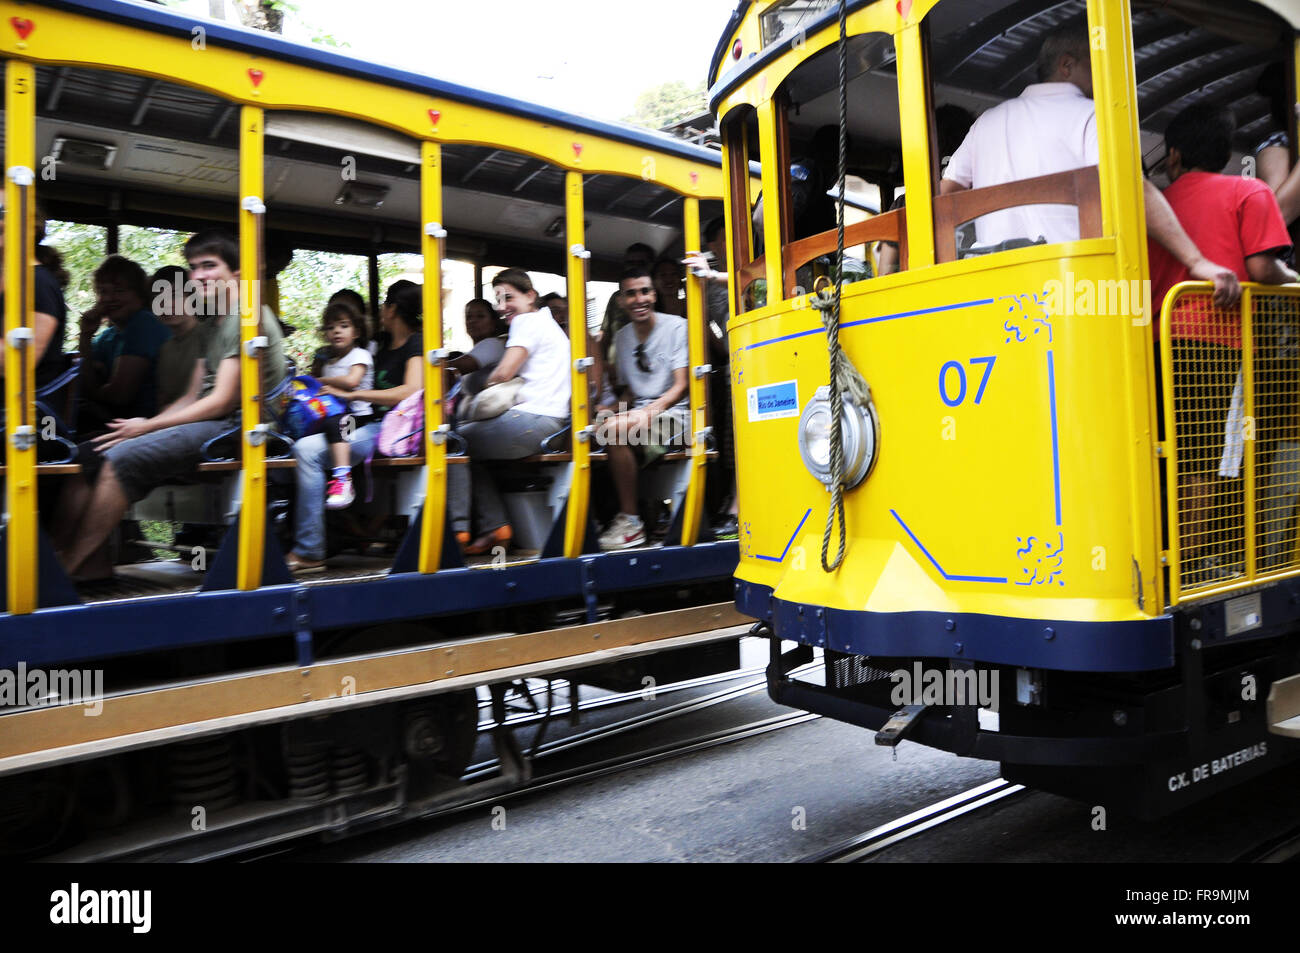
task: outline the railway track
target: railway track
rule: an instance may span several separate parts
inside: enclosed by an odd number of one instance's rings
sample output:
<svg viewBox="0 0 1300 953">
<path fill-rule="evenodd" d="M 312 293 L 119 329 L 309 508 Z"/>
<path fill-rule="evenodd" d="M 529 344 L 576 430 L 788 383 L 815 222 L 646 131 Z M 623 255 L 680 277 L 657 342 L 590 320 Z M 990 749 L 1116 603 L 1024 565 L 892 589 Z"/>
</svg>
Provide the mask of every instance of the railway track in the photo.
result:
<svg viewBox="0 0 1300 953">
<path fill-rule="evenodd" d="M 999 778 L 851 837 L 831 847 L 800 859 L 800 863 L 854 863 L 864 861 L 876 854 L 904 840 L 1026 792 L 1026 787 Z"/>
</svg>

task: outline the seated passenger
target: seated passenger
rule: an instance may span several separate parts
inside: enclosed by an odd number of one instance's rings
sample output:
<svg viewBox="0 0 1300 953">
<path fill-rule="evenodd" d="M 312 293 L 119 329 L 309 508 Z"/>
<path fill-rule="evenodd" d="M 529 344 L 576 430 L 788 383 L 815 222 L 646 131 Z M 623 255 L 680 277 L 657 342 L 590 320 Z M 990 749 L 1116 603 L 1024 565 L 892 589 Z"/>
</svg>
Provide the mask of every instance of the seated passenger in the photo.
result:
<svg viewBox="0 0 1300 953">
<path fill-rule="evenodd" d="M 504 335 L 507 328 L 487 299 L 477 298 L 467 303 L 464 310 L 466 331 L 474 345 L 469 352 L 447 362 L 447 367 L 459 375 L 461 400 L 479 393 L 487 386 L 489 377 L 505 353 Z"/>
<path fill-rule="evenodd" d="M 376 322 L 372 320 L 366 301 L 361 294 L 350 288 L 343 288 L 333 292 L 327 302 L 327 306 L 340 302 L 347 304 L 362 317 L 366 330 L 369 342 L 367 348 L 372 355 L 382 348 L 384 341 L 384 333 L 381 328 L 376 327 Z M 390 295 L 393 286 L 389 288 Z"/>
<path fill-rule="evenodd" d="M 81 404 L 77 414 L 78 432 L 83 437 L 104 433 L 111 419 L 153 416 L 158 408 L 156 378 L 160 348 L 172 334 L 145 305 L 150 299 L 146 275 L 138 264 L 120 255 L 111 255 L 93 273 L 96 303 L 81 316 L 79 348 L 81 359 L 79 378 Z"/>
<path fill-rule="evenodd" d="M 374 389 L 345 390 L 327 384 L 322 391 L 347 400 L 365 402 L 372 405 L 374 417 L 369 422 L 353 431 L 347 442 L 349 464 L 355 465 L 373 455 L 379 436 L 382 416 L 404 399 L 419 391 L 423 385 L 422 292 L 420 286 L 408 281 L 397 281 L 390 286 L 379 317 L 388 343 L 374 355 Z M 293 572 L 315 572 L 323 570 L 326 551 L 324 500 L 326 489 L 325 469 L 334 460 L 326 434 L 314 434 L 295 441 L 294 454 L 296 463 L 295 542 L 286 562 Z"/>
<path fill-rule="evenodd" d="M 651 273 L 656 297 L 656 306 L 659 313 L 682 317 L 686 316 L 685 300 L 681 297 L 684 274 L 680 260 L 673 256 L 664 255 L 655 262 Z"/>
<path fill-rule="evenodd" d="M 374 385 L 374 359 L 368 349 L 364 318 L 350 304 L 338 301 L 327 305 L 322 318 L 322 330 L 328 343 L 323 352 L 318 354 L 311 371 L 326 386 L 349 397 L 346 413 L 325 418 L 323 431 L 330 448 L 333 467 L 326 493 L 326 509 L 344 509 L 356 499 L 352 483 L 349 438 L 340 431 L 344 418 L 350 418 L 349 434 L 372 420 L 372 406 L 370 402 L 355 398 L 355 392 L 370 390 Z"/>
<path fill-rule="evenodd" d="M 981 188 L 1099 164 L 1088 31 L 1082 26 L 1066 26 L 1047 34 L 1037 60 L 1038 83 L 1029 86 L 1018 96 L 988 110 L 977 119 L 942 175 L 941 194 Z M 1079 239 L 1077 211 L 1066 205 L 1028 205 L 992 212 L 976 221 L 978 245 L 994 249 L 1008 243 L 1062 242 Z M 1156 186 L 1144 181 L 1145 214 L 1148 233 L 1182 263 L 1193 278 L 1215 283 L 1215 301 L 1222 306 L 1232 306 L 1240 297 L 1240 287 L 1233 270 L 1206 259 L 1188 237 Z"/>
<path fill-rule="evenodd" d="M 154 315 L 171 333 L 171 337 L 164 341 L 159 351 L 156 372 L 157 400 L 159 407 L 167 408 L 195 387 L 195 374 L 201 381 L 203 359 L 211 324 L 200 320 L 187 294 L 188 270 L 181 266 L 163 266 L 149 280 Z"/>
<path fill-rule="evenodd" d="M 62 292 L 68 283 L 69 275 L 63 264 L 62 255 L 54 247 L 44 244 L 46 221 L 38 203 L 35 224 L 34 284 L 32 290 L 32 312 L 33 348 L 35 355 L 35 382 L 38 390 L 57 378 L 67 367 L 63 352 L 64 333 L 67 311 Z M 4 301 L 4 236 L 0 233 L 0 309 Z M 3 360 L 0 360 L 0 379 L 4 376 Z M 0 336 L 0 356 L 6 344 Z"/>
<path fill-rule="evenodd" d="M 1237 279 L 1272 284 L 1298 281 L 1298 276 L 1280 259 L 1288 253 L 1291 241 L 1276 198 L 1266 183 L 1254 178 L 1220 174 L 1231 158 L 1234 123 L 1230 113 L 1196 104 L 1173 118 L 1166 132 L 1170 185 L 1163 194 L 1192 240 L 1217 260 L 1231 263 Z M 1177 308 L 1171 316 L 1171 342 L 1174 350 L 1176 426 L 1180 448 L 1194 460 L 1220 460 L 1223 455 L 1226 409 L 1230 406 L 1241 362 L 1241 322 L 1239 313 L 1207 313 L 1203 307 Z M 1181 521 L 1188 531 L 1184 543 L 1184 578 L 1193 584 L 1226 576 L 1212 551 L 1220 534 L 1210 527 L 1210 517 L 1222 512 L 1221 485 L 1212 468 L 1185 467 L 1179 479 Z M 1157 244 L 1151 243 L 1149 251 L 1153 311 L 1157 313 L 1171 287 L 1191 277 L 1188 269 Z M 1238 463 L 1233 462 L 1227 475 L 1235 477 Z"/>
<path fill-rule="evenodd" d="M 620 279 L 620 293 L 633 322 L 621 329 L 616 337 L 619 378 L 626 382 L 625 400 L 617 414 L 612 407 L 602 407 L 603 418 L 596 440 L 608 448 L 610 472 L 616 488 L 620 510 L 600 538 L 600 547 L 607 551 L 644 545 L 647 536 L 637 506 L 637 457 L 660 456 L 664 447 L 677 441 L 689 426 L 687 323 L 683 318 L 655 312 L 656 294 L 647 268 L 629 268 Z"/>
<path fill-rule="evenodd" d="M 1278 200 L 1284 219 L 1291 228 L 1300 220 L 1300 165 L 1292 166 L 1288 132 L 1289 126 L 1289 115 L 1294 109 L 1300 114 L 1300 105 L 1295 104 L 1286 92 L 1285 71 L 1281 62 L 1273 62 L 1259 76 L 1256 92 L 1268 99 L 1271 118 L 1271 132 L 1252 150 L 1257 162 L 1257 174 L 1273 191 Z"/>
<path fill-rule="evenodd" d="M 473 464 L 448 469 L 448 496 L 453 530 L 469 555 L 483 554 L 498 545 L 508 545 L 513 536 L 505 506 L 487 461 L 516 459 L 540 453 L 542 439 L 567 427 L 570 415 L 571 384 L 568 340 L 547 311 L 537 311 L 538 296 L 527 273 L 519 269 L 505 269 L 492 279 L 498 309 L 509 324 L 505 355 L 488 377 L 488 384 L 504 383 L 520 376 L 524 380 L 513 406 L 498 417 L 461 424 L 457 429 L 466 442 Z M 473 510 L 480 535 L 471 543 L 468 523 L 472 485 Z"/>
<path fill-rule="evenodd" d="M 600 332 L 600 342 L 606 366 L 610 366 L 614 358 L 611 352 L 612 341 L 617 331 L 628 322 L 629 318 L 621 303 L 621 295 L 615 291 L 609 298 Z M 623 270 L 636 266 L 650 268 L 655 260 L 655 251 L 648 245 L 639 242 L 631 245 L 624 252 L 622 264 Z"/>
<path fill-rule="evenodd" d="M 55 543 L 64 568 L 75 578 L 122 518 L 130 504 L 143 498 L 151 489 L 191 473 L 202 460 L 202 445 L 238 425 L 240 392 L 240 311 L 239 250 L 234 238 L 216 229 L 195 234 L 186 243 L 184 253 L 190 265 L 191 280 L 198 283 L 204 294 L 203 306 L 212 328 L 203 357 L 204 372 L 189 392 L 154 417 L 110 420 L 108 432 L 93 441 L 104 458 L 92 485 L 80 479 L 69 481 L 60 503 L 59 522 L 78 527 Z M 280 383 L 285 371 L 283 337 L 273 312 L 264 307 L 257 333 L 268 338 L 268 348 L 261 353 L 261 392 L 266 395 Z M 269 408 L 263 407 L 262 420 L 270 422 Z"/>
<path fill-rule="evenodd" d="M 539 309 L 543 308 L 549 311 L 559 327 L 567 333 L 568 329 L 568 306 L 567 299 L 558 293 L 552 292 L 542 296 L 539 300 Z"/>
</svg>

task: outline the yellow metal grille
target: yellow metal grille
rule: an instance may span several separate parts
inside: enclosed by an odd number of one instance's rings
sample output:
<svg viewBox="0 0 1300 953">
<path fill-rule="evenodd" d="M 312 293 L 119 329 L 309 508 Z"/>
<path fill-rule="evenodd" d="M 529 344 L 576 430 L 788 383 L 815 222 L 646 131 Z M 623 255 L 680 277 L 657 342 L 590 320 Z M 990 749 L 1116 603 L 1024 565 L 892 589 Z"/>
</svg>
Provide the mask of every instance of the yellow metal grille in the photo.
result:
<svg viewBox="0 0 1300 953">
<path fill-rule="evenodd" d="M 1172 604 L 1187 598 L 1244 587 L 1261 579 L 1300 573 L 1300 552 L 1297 548 L 1297 503 L 1300 498 L 1300 431 L 1296 428 L 1300 404 L 1300 289 L 1247 285 L 1239 309 L 1225 310 L 1213 307 L 1208 285 L 1187 283 L 1176 287 L 1166 299 L 1161 318 L 1163 408 Z"/>
</svg>

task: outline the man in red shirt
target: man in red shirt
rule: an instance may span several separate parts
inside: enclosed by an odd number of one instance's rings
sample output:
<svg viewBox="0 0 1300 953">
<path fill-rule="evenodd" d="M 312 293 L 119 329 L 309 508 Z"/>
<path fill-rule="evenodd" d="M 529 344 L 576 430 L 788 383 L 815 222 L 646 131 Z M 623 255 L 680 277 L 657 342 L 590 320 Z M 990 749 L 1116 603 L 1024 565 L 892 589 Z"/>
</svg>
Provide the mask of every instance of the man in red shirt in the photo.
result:
<svg viewBox="0 0 1300 953">
<path fill-rule="evenodd" d="M 1183 585 L 1197 585 L 1234 575 L 1211 550 L 1224 538 L 1238 538 L 1239 514 L 1235 513 L 1217 476 L 1224 447 L 1225 427 L 1241 363 L 1241 319 L 1239 310 L 1216 309 L 1201 295 L 1181 301 L 1171 316 L 1170 336 L 1173 350 L 1175 420 L 1179 460 L 1179 506 L 1183 535 Z M 1232 268 L 1240 280 L 1276 285 L 1300 279 L 1281 259 L 1290 248 L 1290 239 L 1275 196 L 1265 183 L 1253 178 L 1219 174 L 1231 159 L 1232 116 L 1226 112 L 1195 105 L 1176 116 L 1166 130 L 1167 169 L 1171 184 L 1163 193 L 1189 237 L 1207 258 Z M 1187 269 L 1156 242 L 1148 243 L 1153 302 L 1161 303 L 1173 285 L 1190 279 Z M 1240 550 L 1227 554 L 1231 563 L 1241 559 Z M 1262 325 L 1255 333 L 1261 343 L 1267 336 Z M 1255 351 L 1255 367 L 1261 367 L 1261 347 Z"/>
</svg>

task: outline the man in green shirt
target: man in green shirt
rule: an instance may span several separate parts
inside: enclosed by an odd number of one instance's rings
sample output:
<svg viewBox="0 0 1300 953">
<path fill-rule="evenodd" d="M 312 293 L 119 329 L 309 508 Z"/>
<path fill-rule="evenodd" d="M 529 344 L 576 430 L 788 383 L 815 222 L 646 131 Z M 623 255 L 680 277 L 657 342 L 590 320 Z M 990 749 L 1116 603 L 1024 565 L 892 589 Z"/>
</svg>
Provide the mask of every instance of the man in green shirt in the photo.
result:
<svg viewBox="0 0 1300 953">
<path fill-rule="evenodd" d="M 55 544 L 64 567 L 72 576 L 87 575 L 88 564 L 131 505 L 154 489 L 192 472 L 202 460 L 201 447 L 236 424 L 239 418 L 240 386 L 240 291 L 238 246 L 231 236 L 218 230 L 208 230 L 192 236 L 183 250 L 190 267 L 188 288 L 212 327 L 202 354 L 203 367 L 186 393 L 154 417 L 111 421 L 108 433 L 94 440 L 94 448 L 103 454 L 103 463 L 92 483 L 74 480 L 66 490 L 60 508 Z M 261 353 L 261 394 L 270 393 L 285 373 L 283 334 L 272 312 L 264 308 L 257 334 L 266 338 L 269 346 Z M 268 416 L 267 401 L 262 401 L 262 414 Z"/>
</svg>

